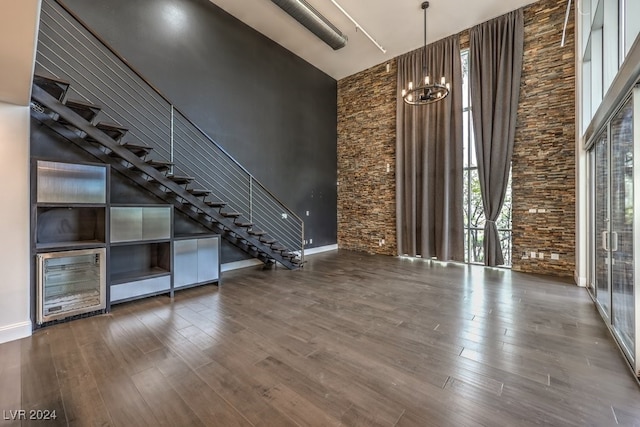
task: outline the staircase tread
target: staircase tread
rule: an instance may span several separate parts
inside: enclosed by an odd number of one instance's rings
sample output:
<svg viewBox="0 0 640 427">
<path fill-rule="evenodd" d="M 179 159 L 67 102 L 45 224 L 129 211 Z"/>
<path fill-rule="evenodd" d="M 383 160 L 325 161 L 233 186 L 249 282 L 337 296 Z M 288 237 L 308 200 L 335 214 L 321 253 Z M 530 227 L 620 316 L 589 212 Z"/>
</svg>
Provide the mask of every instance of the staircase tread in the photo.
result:
<svg viewBox="0 0 640 427">
<path fill-rule="evenodd" d="M 116 123 L 106 122 L 102 121 L 98 123 L 97 122 L 96 127 L 100 129 L 115 129 L 124 131 L 128 131 L 128 129 L 121 125 Z"/>
<path fill-rule="evenodd" d="M 141 157 L 146 156 L 154 148 L 149 146 L 127 142 L 120 144 L 121 146 L 129 151 L 136 156 Z M 109 155 L 113 157 L 118 156 L 118 154 L 114 152 L 110 152 Z"/>
<path fill-rule="evenodd" d="M 100 110 L 103 108 L 100 106 L 84 100 L 74 99 L 67 99 L 64 103 L 64 105 L 70 108 L 74 107 Z"/>
<path fill-rule="evenodd" d="M 153 147 L 148 146 L 146 145 L 133 143 L 129 142 L 126 142 L 121 144 L 121 146 L 127 149 L 131 152 L 139 157 L 147 155 L 149 152 L 153 150 Z"/>
<path fill-rule="evenodd" d="M 149 150 L 149 151 L 153 150 L 153 147 L 140 143 L 125 142 L 121 144 L 124 147 L 129 148 L 133 148 Z"/>
<path fill-rule="evenodd" d="M 228 218 L 236 218 L 242 215 L 238 212 L 220 212 L 221 215 Z"/>
<path fill-rule="evenodd" d="M 34 75 L 33 83 L 58 100 L 58 101 L 62 101 L 70 85 L 68 81 L 51 76 L 47 76 L 39 74 Z"/>
<path fill-rule="evenodd" d="M 71 84 L 69 81 L 52 76 L 42 75 L 44 74 L 35 73 L 34 76 L 34 80 L 44 80 L 48 82 L 52 82 L 58 84 L 70 85 Z"/>
<path fill-rule="evenodd" d="M 260 236 L 267 234 L 265 231 L 259 230 L 248 230 L 249 235 Z"/>
<path fill-rule="evenodd" d="M 277 240 L 273 239 L 260 239 L 261 242 L 268 245 L 271 245 L 277 242 Z"/>
<path fill-rule="evenodd" d="M 170 175 L 166 175 L 166 178 L 172 181 L 177 184 L 187 184 L 193 181 L 195 178 L 188 176 L 184 175 L 176 175 L 168 174 Z M 154 179 L 156 178 L 150 177 L 148 181 L 151 182 L 155 182 L 158 180 Z"/>
<path fill-rule="evenodd" d="M 113 123 L 105 122 L 100 122 L 95 125 L 96 128 L 100 130 L 114 140 L 118 141 L 128 132 L 128 128 L 126 128 L 121 125 Z M 91 137 L 86 138 L 91 140 Z"/>
<path fill-rule="evenodd" d="M 150 166 L 158 170 L 165 170 L 170 168 L 174 164 L 171 162 L 159 160 L 147 160 L 145 163 Z"/>
<path fill-rule="evenodd" d="M 226 202 L 218 201 L 207 201 L 206 204 L 211 207 L 222 207 L 226 206 Z"/>
<path fill-rule="evenodd" d="M 199 196 L 212 194 L 211 193 L 211 190 L 203 189 L 188 189 L 188 190 L 191 194 Z"/>
<path fill-rule="evenodd" d="M 184 184 L 189 183 L 195 180 L 195 178 L 190 176 L 184 175 L 167 175 L 167 179 L 168 178 L 172 181 L 179 184 Z"/>
<path fill-rule="evenodd" d="M 65 101 L 65 106 L 73 111 L 87 121 L 90 122 L 94 119 L 101 110 L 100 106 L 81 100 L 69 99 Z M 64 118 L 60 118 L 58 121 L 62 124 L 68 123 Z"/>
<path fill-rule="evenodd" d="M 253 226 L 254 224 L 250 222 L 235 222 L 236 225 L 240 227 L 247 228 Z"/>
</svg>

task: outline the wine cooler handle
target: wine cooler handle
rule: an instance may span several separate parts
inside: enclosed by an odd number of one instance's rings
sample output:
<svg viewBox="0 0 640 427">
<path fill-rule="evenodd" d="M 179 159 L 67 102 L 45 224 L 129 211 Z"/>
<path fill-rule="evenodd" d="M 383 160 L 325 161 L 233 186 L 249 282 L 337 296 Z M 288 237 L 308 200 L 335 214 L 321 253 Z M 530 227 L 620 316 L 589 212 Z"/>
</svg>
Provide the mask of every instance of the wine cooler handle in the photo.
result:
<svg viewBox="0 0 640 427">
<path fill-rule="evenodd" d="M 611 250 L 612 252 L 616 252 L 618 249 L 618 233 L 616 232 L 611 232 L 611 241 L 612 239 L 611 246 Z"/>
<path fill-rule="evenodd" d="M 602 244 L 602 249 L 605 251 L 609 251 L 608 244 L 608 233 L 607 231 L 603 231 L 601 234 Z"/>
</svg>

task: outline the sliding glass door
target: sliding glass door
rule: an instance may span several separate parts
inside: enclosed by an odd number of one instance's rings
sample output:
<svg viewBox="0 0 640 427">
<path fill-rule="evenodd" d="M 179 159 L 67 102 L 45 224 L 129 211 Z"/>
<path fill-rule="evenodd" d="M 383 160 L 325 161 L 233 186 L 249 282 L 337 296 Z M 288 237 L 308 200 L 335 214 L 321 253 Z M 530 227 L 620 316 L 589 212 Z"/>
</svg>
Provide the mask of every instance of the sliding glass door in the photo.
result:
<svg viewBox="0 0 640 427">
<path fill-rule="evenodd" d="M 609 227 L 610 223 L 609 204 L 610 185 L 609 174 L 609 147 L 608 128 L 599 137 L 594 147 L 591 155 L 595 158 L 595 163 L 594 220 L 595 231 L 594 236 L 596 240 L 593 246 L 595 250 L 595 263 L 594 280 L 596 300 L 604 317 L 609 318 L 611 305 L 610 276 Z"/>
<path fill-rule="evenodd" d="M 610 123 L 611 147 L 610 171 L 611 179 L 610 213 L 611 213 L 609 239 L 611 263 L 611 324 L 622 346 L 629 355 L 633 356 L 634 342 L 634 320 L 635 316 L 634 285 L 634 243 L 633 234 L 634 205 L 633 201 L 634 191 L 634 177 L 633 100 L 631 97 Z"/>
<path fill-rule="evenodd" d="M 593 294 L 600 311 L 637 374 L 639 365 L 638 348 L 636 341 L 637 332 L 640 327 L 640 299 L 636 284 L 636 270 L 640 265 L 638 258 L 634 254 L 634 248 L 640 247 L 639 221 L 634 213 L 636 202 L 636 196 L 640 196 L 640 173 L 634 169 L 634 155 L 640 148 L 634 147 L 634 139 L 640 146 L 640 126 L 633 124 L 638 121 L 638 108 L 640 104 L 640 89 L 636 89 L 637 94 L 633 95 L 626 100 L 594 141 L 590 148 L 591 182 L 592 189 L 591 193 L 592 261 L 590 290 Z"/>
</svg>

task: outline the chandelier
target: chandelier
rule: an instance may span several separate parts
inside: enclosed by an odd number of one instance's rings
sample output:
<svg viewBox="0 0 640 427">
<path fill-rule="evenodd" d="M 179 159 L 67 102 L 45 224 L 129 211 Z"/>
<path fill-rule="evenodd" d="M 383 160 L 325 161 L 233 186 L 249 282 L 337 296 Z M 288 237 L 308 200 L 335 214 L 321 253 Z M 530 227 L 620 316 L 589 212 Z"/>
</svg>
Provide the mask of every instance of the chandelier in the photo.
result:
<svg viewBox="0 0 640 427">
<path fill-rule="evenodd" d="M 440 82 L 432 81 L 427 71 L 427 59 L 426 55 L 427 47 L 426 11 L 429 6 L 429 1 L 425 1 L 420 5 L 424 12 L 424 38 L 423 61 L 423 80 L 414 87 L 414 83 L 410 81 L 407 88 L 402 90 L 402 97 L 405 103 L 412 105 L 424 105 L 436 102 L 445 98 L 450 93 L 450 85 L 446 80 L 444 76 L 441 78 Z"/>
</svg>

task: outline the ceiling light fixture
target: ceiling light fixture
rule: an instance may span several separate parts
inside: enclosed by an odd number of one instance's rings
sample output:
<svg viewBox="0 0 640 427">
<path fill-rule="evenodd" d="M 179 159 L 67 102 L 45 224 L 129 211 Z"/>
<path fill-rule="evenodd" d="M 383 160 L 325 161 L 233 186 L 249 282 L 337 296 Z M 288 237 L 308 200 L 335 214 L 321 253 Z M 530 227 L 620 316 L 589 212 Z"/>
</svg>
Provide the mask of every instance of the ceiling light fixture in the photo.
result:
<svg viewBox="0 0 640 427">
<path fill-rule="evenodd" d="M 270 0 L 274 3 L 304 26 L 331 47 L 335 50 L 345 47 L 347 42 L 347 37 L 343 34 L 326 18 L 322 15 L 305 0 Z"/>
<path fill-rule="evenodd" d="M 407 89 L 402 89 L 402 97 L 405 103 L 412 105 L 424 105 L 436 102 L 446 98 L 450 91 L 450 86 L 443 75 L 439 83 L 432 81 L 427 71 L 427 35 L 426 20 L 427 22 L 426 11 L 429 6 L 429 2 L 425 1 L 420 5 L 424 12 L 424 37 L 423 60 L 423 81 L 414 88 L 413 82 L 409 81 Z"/>
<path fill-rule="evenodd" d="M 356 31 L 359 30 L 380 50 L 384 53 L 387 53 L 386 49 L 377 42 L 358 22 L 335 0 L 330 1 L 356 26 Z"/>
</svg>

